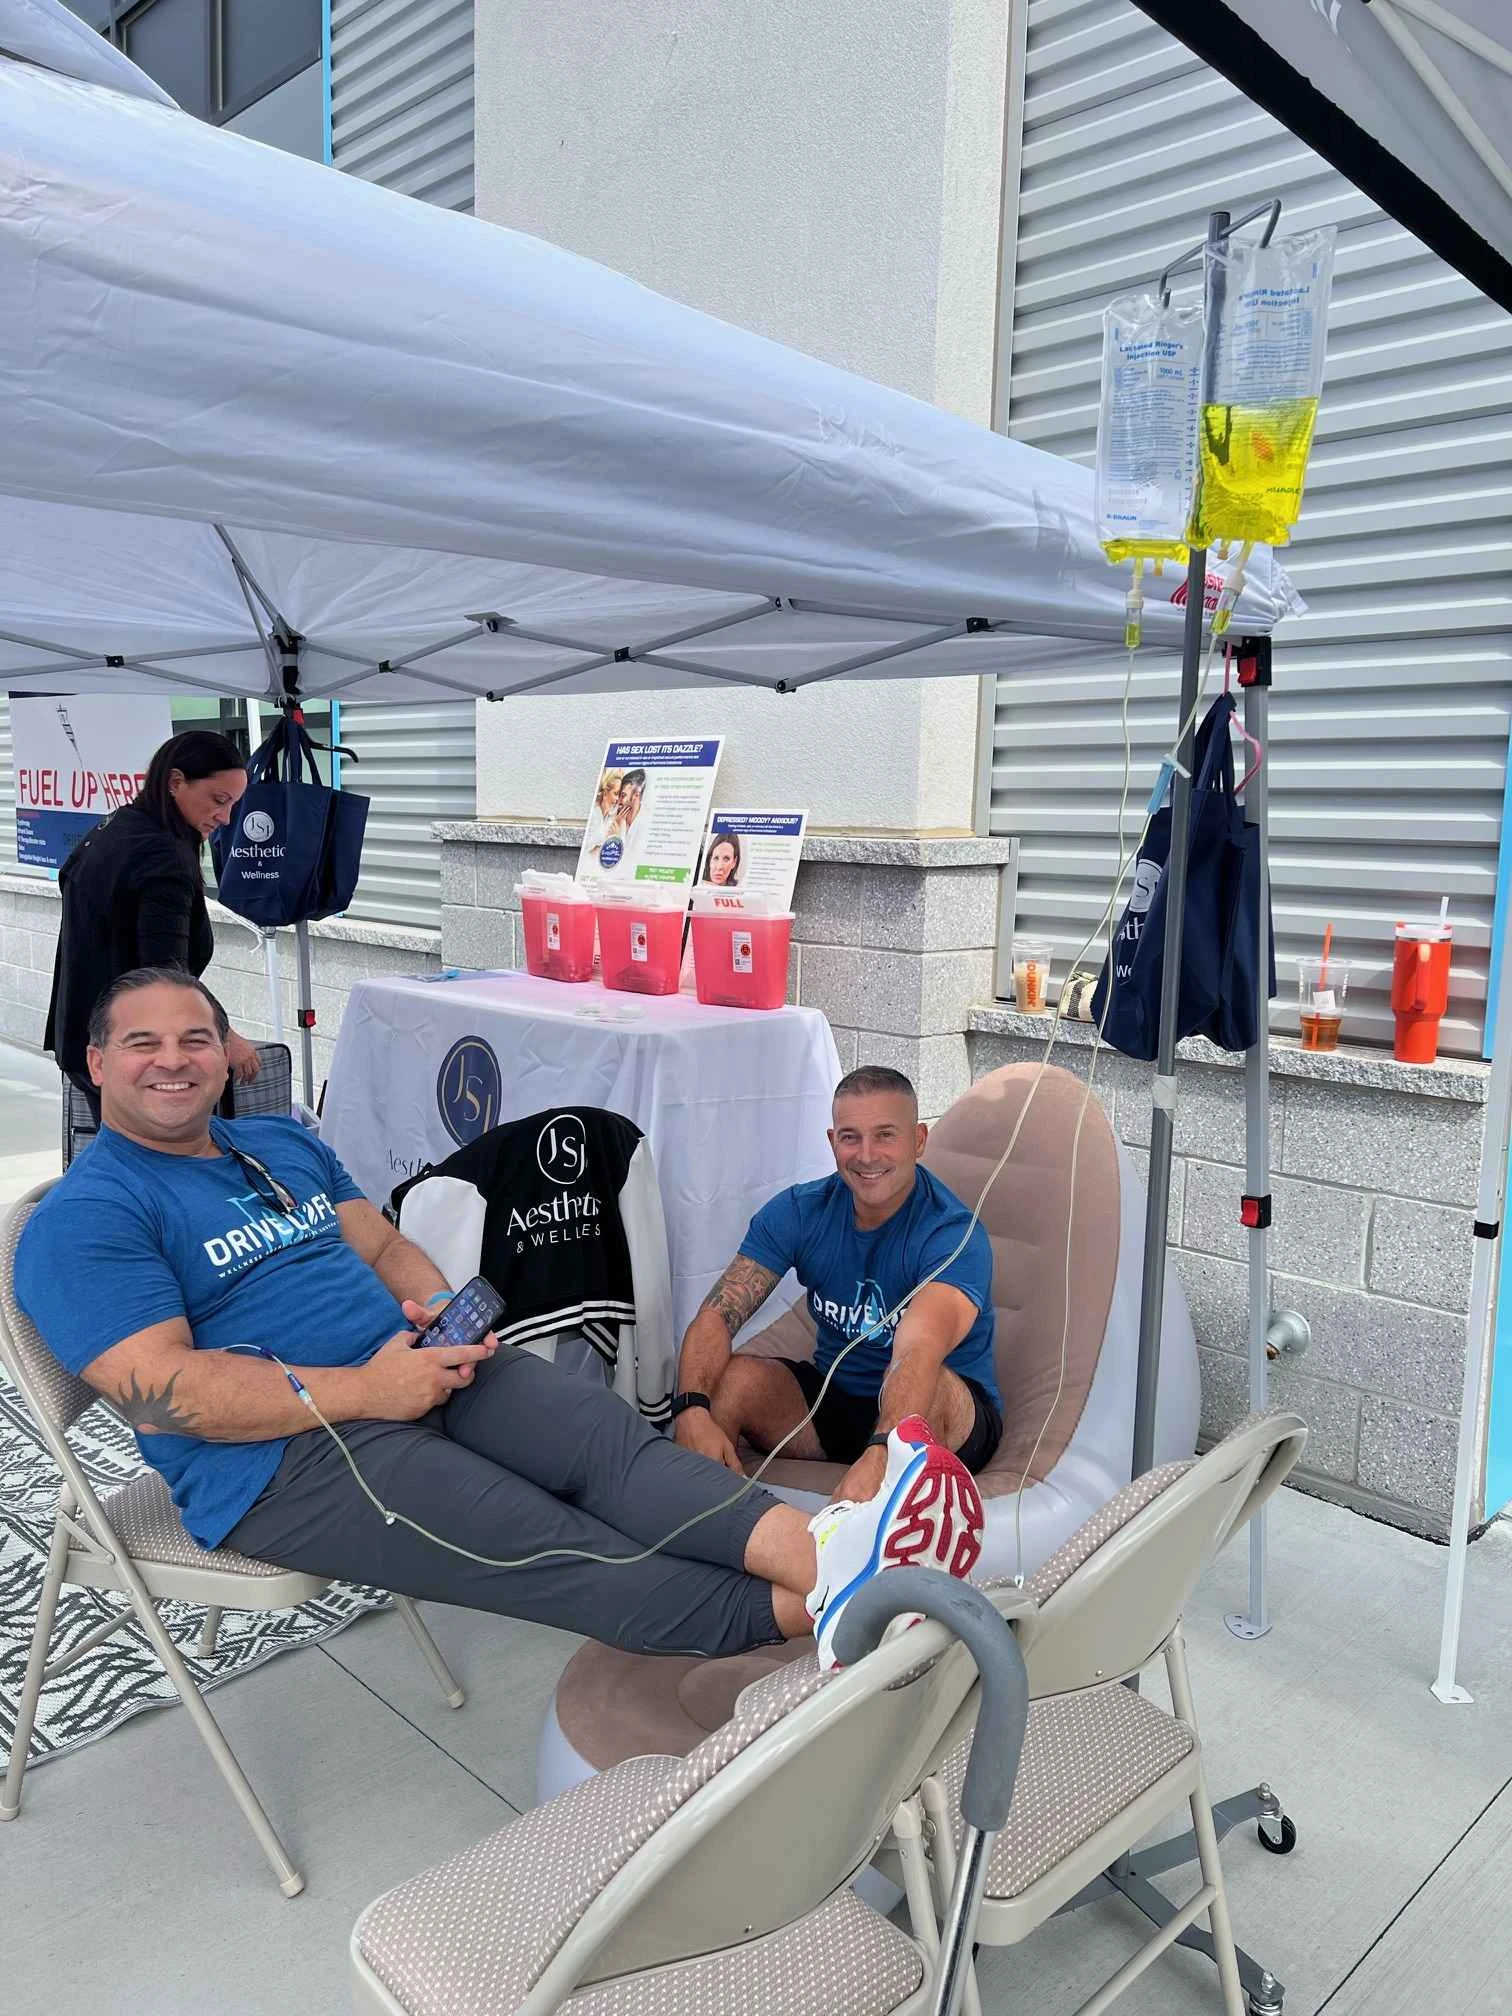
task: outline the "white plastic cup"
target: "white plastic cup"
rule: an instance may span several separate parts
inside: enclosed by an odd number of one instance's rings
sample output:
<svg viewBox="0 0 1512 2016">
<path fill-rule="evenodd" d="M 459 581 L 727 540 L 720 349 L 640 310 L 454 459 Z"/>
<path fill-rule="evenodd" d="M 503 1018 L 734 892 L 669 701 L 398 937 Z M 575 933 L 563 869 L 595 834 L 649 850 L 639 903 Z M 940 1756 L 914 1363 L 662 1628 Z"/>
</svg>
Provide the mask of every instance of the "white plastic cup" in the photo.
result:
<svg viewBox="0 0 1512 2016">
<path fill-rule="evenodd" d="M 1015 1004 L 1022 1012 L 1041 1013 L 1048 1009 L 1052 948 L 1045 942 L 1016 937 L 1013 941 L 1013 965 Z"/>
</svg>

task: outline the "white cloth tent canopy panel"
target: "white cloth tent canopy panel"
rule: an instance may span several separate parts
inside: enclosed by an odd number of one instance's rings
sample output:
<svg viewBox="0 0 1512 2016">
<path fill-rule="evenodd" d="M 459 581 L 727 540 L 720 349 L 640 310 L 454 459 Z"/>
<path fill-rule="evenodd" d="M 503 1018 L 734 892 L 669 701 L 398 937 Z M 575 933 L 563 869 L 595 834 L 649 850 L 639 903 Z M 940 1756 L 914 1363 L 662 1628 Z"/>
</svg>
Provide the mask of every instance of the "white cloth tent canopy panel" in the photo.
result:
<svg viewBox="0 0 1512 2016">
<path fill-rule="evenodd" d="M 1090 472 L 655 295 L 625 277 L 536 240 L 417 202 L 198 122 L 167 104 L 74 74 L 78 26 L 54 0 L 0 0 L 0 400 L 8 417 L 0 496 L 0 673 L 36 693 L 192 685 L 247 695 L 279 690 L 254 626 L 276 616 L 303 639 L 299 682 L 305 695 L 419 701 L 436 693 L 573 692 L 722 681 L 789 687 L 847 673 L 996 673 L 1037 638 L 1121 645 L 1127 572 L 1108 565 L 1096 541 Z M 1235 627 L 1265 632 L 1299 604 L 1281 568 L 1257 554 Z M 1147 588 L 1146 639 L 1177 644 L 1186 584 L 1174 568 Z M 69 24 L 50 44 L 36 32 L 53 12 Z"/>
<path fill-rule="evenodd" d="M 1512 310 L 1512 0 L 1136 0 L 1138 6 L 1324 156 L 1496 302 Z"/>
</svg>

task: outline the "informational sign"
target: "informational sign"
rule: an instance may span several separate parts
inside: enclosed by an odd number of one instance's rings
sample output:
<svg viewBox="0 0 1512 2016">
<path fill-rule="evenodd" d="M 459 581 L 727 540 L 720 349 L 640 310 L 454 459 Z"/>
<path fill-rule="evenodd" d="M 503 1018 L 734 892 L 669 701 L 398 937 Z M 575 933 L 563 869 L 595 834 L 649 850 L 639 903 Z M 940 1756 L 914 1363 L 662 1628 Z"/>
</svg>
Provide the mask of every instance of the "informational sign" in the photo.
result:
<svg viewBox="0 0 1512 2016">
<path fill-rule="evenodd" d="M 768 911 L 791 909 L 807 816 L 806 811 L 739 809 L 714 809 L 699 876 L 699 886 L 725 890 L 732 895 L 762 897 Z"/>
<path fill-rule="evenodd" d="M 104 816 L 131 800 L 141 787 L 152 754 L 173 732 L 169 701 L 148 697 L 51 697 L 12 697 L 10 705 L 15 770 L 17 859 L 22 864 L 58 869 L 78 840 Z"/>
<path fill-rule="evenodd" d="M 577 869 L 578 880 L 602 880 L 611 884 L 668 884 L 690 890 L 713 795 L 723 738 L 610 742 L 600 772 Z"/>
</svg>

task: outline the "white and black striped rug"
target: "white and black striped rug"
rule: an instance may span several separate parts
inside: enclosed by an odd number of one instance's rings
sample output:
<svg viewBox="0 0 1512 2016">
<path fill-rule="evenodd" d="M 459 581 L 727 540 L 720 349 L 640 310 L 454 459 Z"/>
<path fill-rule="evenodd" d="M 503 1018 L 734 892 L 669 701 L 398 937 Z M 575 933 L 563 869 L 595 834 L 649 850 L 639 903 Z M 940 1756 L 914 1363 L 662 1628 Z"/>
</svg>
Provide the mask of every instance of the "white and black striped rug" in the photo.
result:
<svg viewBox="0 0 1512 2016">
<path fill-rule="evenodd" d="M 60 1476 L 33 1426 L 21 1397 L 0 1371 L 0 1768 L 10 1754 L 26 1661 L 31 1647 Z M 111 1637 L 44 1688 L 29 1754 L 32 1766 L 105 1735 L 137 1712 L 177 1703 L 178 1694 L 138 1630 L 127 1628 Z M 175 1602 L 159 1605 L 164 1622 L 200 1688 L 211 1688 L 295 1647 L 318 1643 L 389 1600 L 378 1591 L 336 1585 L 296 1611 L 261 1613 L 227 1610 L 222 1618 L 214 1657 L 203 1659 L 196 1648 L 205 1612 L 197 1605 Z M 139 1470 L 140 1462 L 131 1432 L 104 1408 L 95 1408 L 72 1430 L 70 1439 L 86 1473 L 102 1499 Z M 65 1587 L 50 1647 L 54 1657 L 123 1606 L 121 1597 Z"/>
</svg>

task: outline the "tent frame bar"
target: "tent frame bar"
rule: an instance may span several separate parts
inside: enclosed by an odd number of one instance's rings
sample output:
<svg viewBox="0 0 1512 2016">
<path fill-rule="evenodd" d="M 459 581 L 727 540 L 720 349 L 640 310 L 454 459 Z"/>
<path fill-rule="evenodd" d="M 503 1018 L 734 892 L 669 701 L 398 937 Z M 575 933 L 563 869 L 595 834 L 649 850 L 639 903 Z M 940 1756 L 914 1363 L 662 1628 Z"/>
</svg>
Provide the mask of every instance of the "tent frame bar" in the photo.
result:
<svg viewBox="0 0 1512 2016">
<path fill-rule="evenodd" d="M 1390 0 L 1394 10 L 1408 15 L 1453 41 L 1472 55 L 1512 76 L 1512 47 L 1499 43 L 1471 25 L 1454 17 L 1434 0 Z"/>
<path fill-rule="evenodd" d="M 1403 11 L 1425 20 L 1411 4 L 1399 10 L 1397 0 L 1375 0 L 1373 14 L 1403 59 L 1507 197 L 1512 200 L 1512 169 L 1402 18 Z M 1430 22 L 1472 53 L 1504 69 L 1512 70 L 1512 57 L 1504 50 L 1492 55 L 1468 42 L 1463 34 L 1453 34 L 1440 18 Z"/>
</svg>

